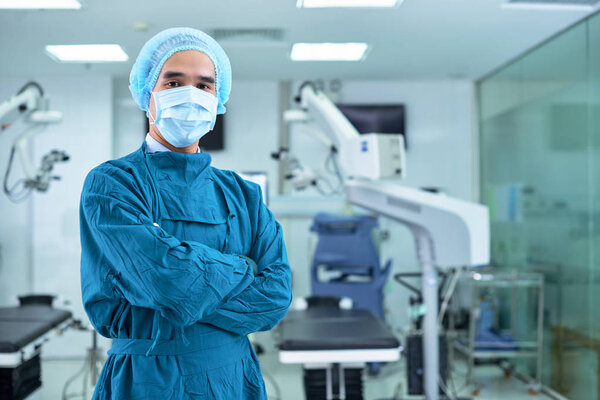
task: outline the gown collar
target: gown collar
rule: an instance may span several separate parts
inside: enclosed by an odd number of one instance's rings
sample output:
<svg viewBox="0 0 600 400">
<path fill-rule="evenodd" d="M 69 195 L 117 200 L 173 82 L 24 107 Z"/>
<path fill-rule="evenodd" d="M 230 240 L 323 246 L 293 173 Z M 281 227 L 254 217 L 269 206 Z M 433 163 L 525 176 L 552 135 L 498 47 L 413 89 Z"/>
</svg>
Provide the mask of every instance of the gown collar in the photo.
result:
<svg viewBox="0 0 600 400">
<path fill-rule="evenodd" d="M 211 157 L 208 153 L 202 152 L 187 154 L 169 151 L 161 151 L 152 153 L 148 151 L 147 144 L 145 140 L 139 150 L 147 161 L 148 165 L 159 180 L 167 180 L 185 185 L 193 184 L 199 178 L 205 178 L 211 163 Z"/>
<path fill-rule="evenodd" d="M 155 139 L 155 138 L 150 135 L 148 132 L 145 138 L 146 148 L 146 152 L 149 153 L 161 152 L 168 151 L 172 151 L 166 147 Z M 198 147 L 197 152 L 202 152 L 199 146 Z"/>
</svg>

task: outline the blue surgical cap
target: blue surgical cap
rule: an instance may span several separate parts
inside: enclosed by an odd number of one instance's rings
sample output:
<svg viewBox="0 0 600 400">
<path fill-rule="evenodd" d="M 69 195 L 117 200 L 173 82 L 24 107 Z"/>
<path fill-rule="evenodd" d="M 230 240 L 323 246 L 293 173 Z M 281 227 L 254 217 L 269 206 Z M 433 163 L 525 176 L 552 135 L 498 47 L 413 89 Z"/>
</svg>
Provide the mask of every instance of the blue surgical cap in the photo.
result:
<svg viewBox="0 0 600 400">
<path fill-rule="evenodd" d="M 163 65 L 170 56 L 177 52 L 187 50 L 197 50 L 207 55 L 211 60 L 215 69 L 215 88 L 218 101 L 217 114 L 224 114 L 226 110 L 225 106 L 230 94 L 232 82 L 232 74 L 230 62 L 225 52 L 215 40 L 204 32 L 191 28 L 172 28 L 163 31 L 151 38 L 142 48 L 131 70 L 129 88 L 135 101 L 142 111 L 147 111 L 151 93 L 155 85 Z"/>
</svg>

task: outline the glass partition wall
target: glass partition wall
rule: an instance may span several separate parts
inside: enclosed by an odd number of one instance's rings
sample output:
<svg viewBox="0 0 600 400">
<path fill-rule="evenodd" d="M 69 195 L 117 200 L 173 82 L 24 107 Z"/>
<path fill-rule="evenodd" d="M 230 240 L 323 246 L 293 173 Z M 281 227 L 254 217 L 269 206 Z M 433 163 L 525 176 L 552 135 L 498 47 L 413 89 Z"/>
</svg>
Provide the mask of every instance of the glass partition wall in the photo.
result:
<svg viewBox="0 0 600 400">
<path fill-rule="evenodd" d="M 545 280 L 545 327 L 543 383 L 562 395 L 575 400 L 600 400 L 600 15 L 596 14 L 561 33 L 478 82 L 480 135 L 481 201 L 490 207 L 492 238 L 492 264 L 499 269 L 543 273 Z M 523 299 L 516 330 L 526 337 L 534 325 L 528 321 L 535 313 L 533 302 Z M 530 375 L 534 374 L 535 365 L 528 361 L 517 361 L 517 369 Z"/>
</svg>

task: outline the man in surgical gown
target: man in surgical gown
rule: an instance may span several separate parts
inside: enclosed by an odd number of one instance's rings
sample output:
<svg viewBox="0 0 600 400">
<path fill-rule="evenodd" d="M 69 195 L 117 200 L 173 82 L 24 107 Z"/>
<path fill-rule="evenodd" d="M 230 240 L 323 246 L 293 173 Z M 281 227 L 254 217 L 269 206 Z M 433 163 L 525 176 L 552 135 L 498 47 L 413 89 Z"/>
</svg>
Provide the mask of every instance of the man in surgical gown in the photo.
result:
<svg viewBox="0 0 600 400">
<path fill-rule="evenodd" d="M 122 158 L 103 163 L 88 174 L 81 194 L 80 215 L 82 255 L 81 266 L 82 295 L 85 309 L 95 329 L 102 335 L 114 340 L 92 399 L 150 400 L 155 399 L 267 399 L 257 358 L 247 337 L 248 333 L 272 329 L 287 312 L 291 299 L 291 277 L 281 227 L 263 203 L 260 186 L 244 180 L 234 172 L 211 167 L 211 156 L 198 150 L 198 138 L 212 129 L 216 115 L 224 113 L 231 86 L 231 70 L 227 56 L 212 38 L 200 31 L 189 28 L 173 28 L 157 34 L 142 49 L 131 72 L 130 89 L 136 102 L 149 116 L 150 132 L 138 150 Z"/>
</svg>

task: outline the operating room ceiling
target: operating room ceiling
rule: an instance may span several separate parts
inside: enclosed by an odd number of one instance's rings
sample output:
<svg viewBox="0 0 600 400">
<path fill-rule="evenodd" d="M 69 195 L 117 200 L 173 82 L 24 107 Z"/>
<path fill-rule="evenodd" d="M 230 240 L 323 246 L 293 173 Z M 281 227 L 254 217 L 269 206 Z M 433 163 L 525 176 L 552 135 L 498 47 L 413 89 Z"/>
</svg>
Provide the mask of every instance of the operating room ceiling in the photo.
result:
<svg viewBox="0 0 600 400">
<path fill-rule="evenodd" d="M 176 26 L 191 26 L 213 33 L 218 29 L 222 45 L 231 58 L 235 79 L 267 80 L 319 78 L 326 79 L 393 79 L 408 80 L 457 78 L 476 79 L 589 14 L 590 10 L 538 10 L 501 8 L 503 0 L 407 0 L 395 9 L 297 9 L 295 0 L 132 0 L 87 0 L 83 10 L 0 11 L 0 75 L 28 78 L 53 75 L 92 74 L 127 76 L 140 48 L 147 39 L 164 28 Z M 92 43 L 119 43 L 131 57 L 128 62 L 105 64 L 65 64 L 54 61 L 43 52 L 46 44 L 88 44 Z M 293 42 L 367 42 L 371 47 L 365 59 L 359 62 L 292 62 L 288 56 Z M 248 30 L 261 30 L 254 34 Z"/>
</svg>

